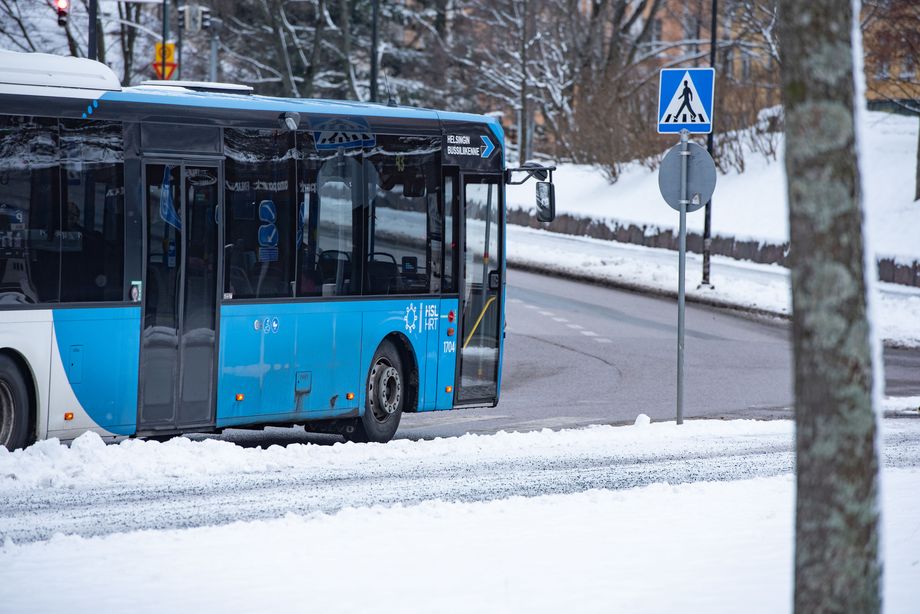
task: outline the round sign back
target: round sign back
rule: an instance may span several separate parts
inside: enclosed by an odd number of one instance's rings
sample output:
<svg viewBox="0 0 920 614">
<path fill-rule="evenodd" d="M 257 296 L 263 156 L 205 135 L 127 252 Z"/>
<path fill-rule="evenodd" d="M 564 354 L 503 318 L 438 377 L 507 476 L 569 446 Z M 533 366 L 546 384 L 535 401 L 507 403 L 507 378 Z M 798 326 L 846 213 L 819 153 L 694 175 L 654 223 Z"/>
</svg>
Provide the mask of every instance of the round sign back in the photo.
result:
<svg viewBox="0 0 920 614">
<path fill-rule="evenodd" d="M 688 146 L 689 155 L 687 169 L 687 197 L 688 201 L 686 209 L 688 213 L 701 209 L 711 199 L 716 182 L 716 168 L 713 160 L 705 148 L 695 143 L 690 142 Z M 681 154 L 682 144 L 677 144 L 665 156 L 660 166 L 658 179 L 660 192 L 669 206 L 680 212 L 681 174 Z"/>
</svg>

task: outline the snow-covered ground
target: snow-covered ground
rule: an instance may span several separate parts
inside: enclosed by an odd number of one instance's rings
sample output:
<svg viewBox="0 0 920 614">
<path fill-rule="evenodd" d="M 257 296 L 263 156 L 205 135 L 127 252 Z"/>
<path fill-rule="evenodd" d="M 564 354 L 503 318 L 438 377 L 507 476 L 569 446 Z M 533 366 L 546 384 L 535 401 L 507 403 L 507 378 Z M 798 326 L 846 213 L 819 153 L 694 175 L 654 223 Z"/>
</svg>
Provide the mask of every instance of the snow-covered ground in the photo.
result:
<svg viewBox="0 0 920 614">
<path fill-rule="evenodd" d="M 219 441 L 126 442 L 108 446 L 86 434 L 70 449 L 52 441 L 0 456 L 0 611 L 29 612 L 100 610 L 222 612 L 226 611 L 435 612 L 782 612 L 790 610 L 793 518 L 792 425 L 786 421 L 691 421 L 682 426 L 638 420 L 636 426 L 491 435 L 377 445 L 292 446 L 250 450 Z M 920 419 L 883 420 L 886 464 L 883 514 L 886 612 L 912 612 L 920 599 L 920 522 L 915 513 L 920 471 Z M 266 480 L 246 490 L 239 487 L 256 476 L 286 483 L 291 508 L 228 524 L 224 512 L 254 499 L 276 501 L 280 492 Z M 43 514 L 60 518 L 60 535 L 38 541 L 18 537 L 16 529 Z M 365 498 L 368 504 L 309 509 L 324 481 L 344 500 Z M 176 501 L 171 513 L 148 525 L 139 522 L 168 498 Z M 138 524 L 115 532 L 99 530 L 120 514 Z M 198 510 L 205 520 L 183 525 L 174 519 Z M 86 508 L 96 527 L 73 523 Z M 423 481 L 430 489 L 420 500 L 414 497 Z"/>
<path fill-rule="evenodd" d="M 920 241 L 916 238 L 920 225 L 920 204 L 913 201 L 919 121 L 915 118 L 877 112 L 866 112 L 862 133 L 865 137 L 861 159 L 865 209 L 868 217 L 871 245 L 878 257 L 893 257 L 902 262 L 920 260 Z M 657 172 L 634 162 L 626 168 L 614 185 L 609 184 L 600 171 L 589 166 L 562 165 L 554 175 L 558 212 L 604 220 L 677 230 L 679 215 L 664 203 L 658 188 Z M 719 176 L 713 198 L 712 235 L 779 244 L 786 242 L 789 237 L 782 141 L 781 137 L 776 161 L 747 151 L 744 174 L 734 171 Z M 529 209 L 533 207 L 533 184 L 529 182 L 521 186 L 508 188 L 508 206 Z M 703 211 L 688 215 L 688 230 L 702 233 Z"/>
<path fill-rule="evenodd" d="M 517 226 L 508 226 L 507 255 L 509 264 L 536 268 L 545 271 L 583 277 L 595 281 L 612 283 L 636 289 L 676 295 L 678 284 L 678 257 L 675 251 L 567 235 Z M 688 253 L 686 280 L 688 296 L 705 302 L 756 310 L 783 316 L 791 314 L 791 299 L 789 269 L 776 265 L 764 265 L 718 256 L 711 258 L 711 288 L 697 288 L 701 278 L 701 256 Z M 879 283 L 878 317 L 877 328 L 885 342 L 905 346 L 920 346 L 920 289 L 896 284 Z"/>
</svg>

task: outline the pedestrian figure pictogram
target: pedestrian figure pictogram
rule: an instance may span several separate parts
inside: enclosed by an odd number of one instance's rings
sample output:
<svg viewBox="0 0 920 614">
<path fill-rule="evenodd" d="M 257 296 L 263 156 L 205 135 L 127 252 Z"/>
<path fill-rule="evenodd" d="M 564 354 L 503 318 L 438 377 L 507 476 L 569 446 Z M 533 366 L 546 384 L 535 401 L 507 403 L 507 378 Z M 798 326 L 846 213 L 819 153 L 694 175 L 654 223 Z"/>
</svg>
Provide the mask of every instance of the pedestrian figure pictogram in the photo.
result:
<svg viewBox="0 0 920 614">
<path fill-rule="evenodd" d="M 711 113 L 713 94 L 714 71 L 710 68 L 704 69 L 662 69 L 660 79 L 658 133 L 676 133 L 685 128 L 694 133 L 711 133 Z"/>
<path fill-rule="evenodd" d="M 680 97 L 682 101 L 681 105 L 675 115 L 679 118 L 682 112 L 685 108 L 691 113 L 691 121 L 696 121 L 697 114 L 694 112 L 690 103 L 693 99 L 693 94 L 688 84 L 689 80 L 684 80 L 684 85 Z M 666 123 L 670 118 L 670 114 L 669 117 L 665 119 Z"/>
</svg>

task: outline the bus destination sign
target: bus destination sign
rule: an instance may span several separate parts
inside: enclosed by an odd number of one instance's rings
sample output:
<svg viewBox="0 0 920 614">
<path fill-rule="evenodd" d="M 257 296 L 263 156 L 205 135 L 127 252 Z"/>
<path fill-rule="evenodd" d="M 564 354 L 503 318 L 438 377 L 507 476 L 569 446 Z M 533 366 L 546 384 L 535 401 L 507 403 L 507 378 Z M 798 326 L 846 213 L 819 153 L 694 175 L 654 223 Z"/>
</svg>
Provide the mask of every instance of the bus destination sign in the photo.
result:
<svg viewBox="0 0 920 614">
<path fill-rule="evenodd" d="M 453 156 L 473 156 L 483 158 L 488 158 L 494 152 L 495 147 L 491 140 L 486 136 L 480 135 L 481 144 L 474 144 L 473 139 L 470 135 L 454 134 L 449 134 L 447 137 L 447 154 Z"/>
<path fill-rule="evenodd" d="M 443 139 L 444 164 L 460 166 L 464 171 L 495 172 L 501 170 L 502 160 L 500 143 L 489 131 L 487 127 L 477 123 L 458 122 L 445 128 Z"/>
</svg>

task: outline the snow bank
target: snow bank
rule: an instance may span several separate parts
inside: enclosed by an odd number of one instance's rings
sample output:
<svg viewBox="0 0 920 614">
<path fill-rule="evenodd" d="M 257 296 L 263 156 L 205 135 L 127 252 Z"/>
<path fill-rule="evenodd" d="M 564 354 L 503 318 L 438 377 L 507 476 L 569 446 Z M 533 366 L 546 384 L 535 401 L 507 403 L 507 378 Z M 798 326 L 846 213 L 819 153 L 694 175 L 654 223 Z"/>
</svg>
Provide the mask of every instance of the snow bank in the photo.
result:
<svg viewBox="0 0 920 614">
<path fill-rule="evenodd" d="M 861 115 L 864 120 L 861 158 L 865 208 L 870 221 L 871 243 L 878 257 L 894 257 L 902 263 L 920 259 L 920 243 L 916 236 L 920 223 L 920 205 L 913 200 L 918 133 L 918 118 L 878 112 L 866 112 Z M 780 244 L 788 241 L 789 234 L 782 143 L 781 136 L 777 160 L 769 160 L 760 154 L 746 153 L 744 174 L 733 171 L 719 177 L 713 200 L 712 235 Z M 679 215 L 664 203 L 657 188 L 657 172 L 634 162 L 625 169 L 616 184 L 610 185 L 599 170 L 584 165 L 562 165 L 554 175 L 556 186 L 557 212 L 599 219 L 608 219 L 675 230 L 679 223 Z M 508 206 L 529 209 L 533 207 L 533 183 L 508 188 Z M 704 215 L 701 211 L 687 216 L 688 231 L 702 233 Z"/>
<path fill-rule="evenodd" d="M 761 422 L 748 420 L 730 421 L 692 420 L 678 428 L 673 422 L 627 427 L 598 426 L 585 429 L 480 435 L 471 434 L 456 438 L 417 441 L 396 440 L 386 444 L 337 443 L 333 445 L 294 444 L 283 447 L 275 445 L 266 449 L 241 447 L 229 442 L 214 440 L 194 441 L 184 438 L 175 438 L 166 442 L 127 440 L 115 445 L 107 445 L 94 432 L 81 435 L 69 447 L 54 439 L 39 442 L 26 449 L 10 453 L 0 446 L 0 489 L 91 487 L 99 485 L 203 476 L 274 472 L 307 472 L 318 469 L 405 465 L 416 467 L 420 464 L 433 467 L 442 464 L 454 466 L 466 462 L 506 462 L 510 459 L 538 458 L 543 460 L 570 456 L 576 452 L 582 458 L 620 456 L 633 459 L 671 454 L 703 454 L 724 449 L 728 441 L 740 439 L 752 446 L 779 441 L 785 444 L 792 440 L 792 424 L 785 421 Z"/>
<path fill-rule="evenodd" d="M 913 396 L 911 397 L 886 397 L 881 401 L 882 410 L 886 412 L 891 412 L 902 413 L 908 415 L 916 415 L 920 414 L 920 396 Z"/>
<path fill-rule="evenodd" d="M 674 251 L 566 235 L 517 226 L 508 226 L 508 260 L 511 265 L 531 267 L 556 273 L 579 276 L 602 282 L 610 282 L 630 288 L 675 294 L 678 286 L 678 256 Z M 714 288 L 698 288 L 702 265 L 700 255 L 687 253 L 687 296 L 715 304 L 758 310 L 778 315 L 789 315 L 791 311 L 791 295 L 789 269 L 776 265 L 764 265 L 713 255 L 711 262 L 711 278 Z M 875 314 L 879 317 L 878 331 L 885 342 L 908 346 L 920 346 L 920 288 L 878 282 L 879 298 Z"/>
<path fill-rule="evenodd" d="M 11 612 L 110 610 L 140 612 L 262 612 L 266 611 L 491 613 L 630 612 L 782 613 L 791 611 L 794 496 L 793 478 L 787 476 L 743 481 L 650 486 L 639 489 L 508 499 L 483 503 L 430 502 L 411 507 L 347 509 L 334 515 L 288 516 L 280 519 L 185 530 L 124 533 L 101 538 L 57 537 L 49 541 L 19 546 L 8 541 L 0 549 L 0 603 Z M 920 596 L 916 575 L 920 560 L 920 524 L 915 513 L 920 470 L 886 470 L 884 494 L 884 606 L 889 614 L 914 612 Z"/>
</svg>

